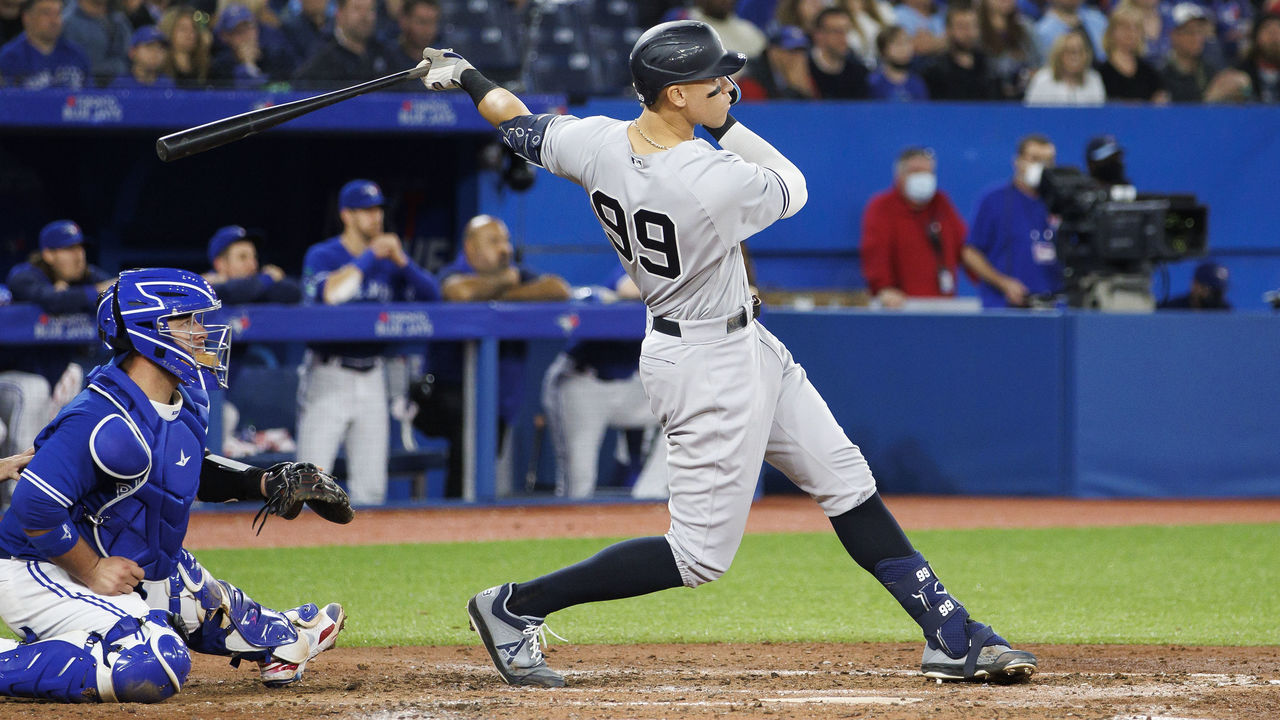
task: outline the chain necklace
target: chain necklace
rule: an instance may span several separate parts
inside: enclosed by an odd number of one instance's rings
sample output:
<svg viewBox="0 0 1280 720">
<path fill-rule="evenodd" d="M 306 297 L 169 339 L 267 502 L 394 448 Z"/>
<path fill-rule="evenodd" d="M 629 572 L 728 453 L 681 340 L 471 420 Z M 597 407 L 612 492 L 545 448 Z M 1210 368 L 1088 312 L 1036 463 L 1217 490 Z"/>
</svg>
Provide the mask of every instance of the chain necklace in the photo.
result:
<svg viewBox="0 0 1280 720">
<path fill-rule="evenodd" d="M 638 125 L 636 121 L 632 121 L 631 126 L 635 128 L 642 138 L 644 140 L 653 147 L 663 150 L 670 150 L 671 148 L 660 144 L 648 137 Z"/>
</svg>

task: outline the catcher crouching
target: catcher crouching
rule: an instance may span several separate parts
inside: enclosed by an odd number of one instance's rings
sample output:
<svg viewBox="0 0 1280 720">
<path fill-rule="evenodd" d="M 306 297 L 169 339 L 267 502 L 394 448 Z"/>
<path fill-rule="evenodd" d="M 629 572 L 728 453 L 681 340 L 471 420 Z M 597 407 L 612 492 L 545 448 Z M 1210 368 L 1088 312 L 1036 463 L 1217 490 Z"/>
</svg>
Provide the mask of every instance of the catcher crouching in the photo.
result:
<svg viewBox="0 0 1280 720">
<path fill-rule="evenodd" d="M 330 476 L 308 463 L 281 463 L 265 470 L 206 453 L 209 387 L 226 385 L 228 328 L 206 323 L 205 314 L 221 306 L 207 281 L 187 271 L 162 268 L 126 271 L 98 300 L 98 334 L 115 357 L 89 374 L 87 387 L 38 435 L 33 449 L 0 461 L 0 479 L 18 476 L 11 507 L 0 520 L 0 617 L 23 641 L 0 639 L 0 695 L 70 702 L 156 702 L 176 694 L 188 679 L 191 651 L 228 656 L 234 666 L 246 660 L 257 664 L 263 684 L 276 688 L 298 682 L 310 660 L 334 645 L 347 617 L 340 603 L 308 604 L 282 611 L 265 608 L 229 582 L 213 578 L 182 545 L 193 501 L 264 500 L 254 523 L 259 530 L 269 514 L 292 520 L 306 504 L 327 520 L 347 524 L 354 516 L 346 495 Z"/>
</svg>

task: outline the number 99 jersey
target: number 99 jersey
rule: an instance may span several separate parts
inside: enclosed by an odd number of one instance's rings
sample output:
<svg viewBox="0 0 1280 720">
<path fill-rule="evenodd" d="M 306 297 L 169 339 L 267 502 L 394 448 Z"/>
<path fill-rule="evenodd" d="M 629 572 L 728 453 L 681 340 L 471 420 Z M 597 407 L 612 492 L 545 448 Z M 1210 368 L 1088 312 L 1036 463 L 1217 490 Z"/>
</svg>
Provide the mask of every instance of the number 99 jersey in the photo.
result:
<svg viewBox="0 0 1280 720">
<path fill-rule="evenodd" d="M 585 188 L 593 210 L 652 315 L 679 320 L 697 320 L 727 316 L 751 301 L 740 243 L 785 215 L 789 197 L 782 180 L 773 170 L 746 161 L 731 152 L 717 150 L 701 139 L 683 142 L 665 152 L 644 155 L 634 154 L 627 132 L 628 122 L 601 117 L 579 118 L 572 116 L 539 115 L 518 117 L 500 126 L 504 142 L 527 159 Z"/>
</svg>

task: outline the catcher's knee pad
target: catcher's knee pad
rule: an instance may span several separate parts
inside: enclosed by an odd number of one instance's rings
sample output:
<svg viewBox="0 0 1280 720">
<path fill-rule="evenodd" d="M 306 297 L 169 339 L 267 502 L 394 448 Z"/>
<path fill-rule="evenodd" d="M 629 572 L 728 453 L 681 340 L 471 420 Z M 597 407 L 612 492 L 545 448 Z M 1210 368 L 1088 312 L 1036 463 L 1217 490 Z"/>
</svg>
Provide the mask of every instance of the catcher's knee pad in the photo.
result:
<svg viewBox="0 0 1280 720">
<path fill-rule="evenodd" d="M 921 553 L 917 552 L 909 556 L 882 560 L 875 566 L 874 575 L 921 627 L 927 642 L 940 648 L 950 656 L 961 657 L 968 651 L 970 626 L 968 613 L 964 606 L 947 591 Z"/>
<path fill-rule="evenodd" d="M 172 696 L 180 690 L 190 671 L 190 657 L 181 637 L 170 625 L 165 611 L 153 611 L 143 618 L 124 618 L 103 636 L 77 630 L 51 639 L 21 645 L 0 655 L 0 694 L 69 702 L 157 702 Z"/>
</svg>

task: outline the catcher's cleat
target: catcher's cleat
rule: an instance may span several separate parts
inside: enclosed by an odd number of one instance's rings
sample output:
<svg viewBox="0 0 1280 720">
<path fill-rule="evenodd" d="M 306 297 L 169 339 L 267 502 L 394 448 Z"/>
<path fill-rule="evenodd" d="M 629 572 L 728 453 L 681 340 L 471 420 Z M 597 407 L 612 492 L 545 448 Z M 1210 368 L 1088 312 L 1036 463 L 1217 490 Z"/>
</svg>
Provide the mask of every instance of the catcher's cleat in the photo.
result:
<svg viewBox="0 0 1280 720">
<path fill-rule="evenodd" d="M 957 681 L 1011 683 L 1028 680 L 1037 671 L 1037 658 L 1029 652 L 1012 649 L 987 626 L 977 622 L 969 621 L 970 647 L 958 657 L 953 657 L 936 644 L 927 643 L 923 653 L 922 674 L 940 681 Z"/>
<path fill-rule="evenodd" d="M 482 591 L 469 601 L 467 607 L 472 629 L 478 633 L 498 672 L 507 684 L 547 687 L 563 687 L 565 683 L 563 676 L 547 667 L 539 642 L 539 634 L 543 626 L 543 619 L 510 614 L 505 604 L 512 591 L 514 584 L 508 583 Z"/>
<path fill-rule="evenodd" d="M 320 653 L 333 647 L 345 623 L 346 616 L 341 604 L 331 603 L 313 613 L 307 611 L 314 609 L 315 605 L 306 605 L 284 612 L 298 630 L 299 640 L 305 643 L 305 656 L 299 662 L 273 655 L 269 660 L 259 663 L 262 683 L 270 688 L 280 688 L 298 681 L 302 678 L 307 663 Z"/>
</svg>

